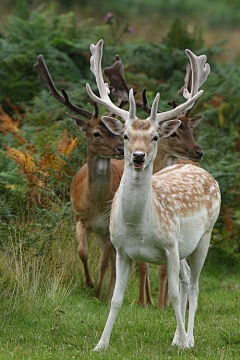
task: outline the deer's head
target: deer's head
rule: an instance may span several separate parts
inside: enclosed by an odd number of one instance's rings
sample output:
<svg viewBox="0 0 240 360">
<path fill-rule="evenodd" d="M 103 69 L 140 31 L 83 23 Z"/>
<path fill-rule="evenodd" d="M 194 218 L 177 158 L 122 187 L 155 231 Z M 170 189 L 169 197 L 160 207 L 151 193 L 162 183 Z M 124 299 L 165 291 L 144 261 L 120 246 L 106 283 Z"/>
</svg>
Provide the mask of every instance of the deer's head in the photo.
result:
<svg viewBox="0 0 240 360">
<path fill-rule="evenodd" d="M 43 55 L 39 55 L 36 64 L 32 67 L 39 73 L 39 79 L 47 85 L 50 95 L 54 96 L 56 100 L 63 104 L 72 111 L 82 116 L 84 119 L 67 114 L 67 115 L 71 117 L 78 127 L 86 136 L 89 156 L 95 155 L 107 158 L 115 158 L 119 159 L 123 158 L 124 153 L 123 146 L 121 139 L 118 135 L 114 135 L 104 124 L 98 114 L 98 106 L 94 103 L 95 112 L 92 113 L 77 106 L 72 103 L 66 91 L 62 88 L 62 95 L 57 91 L 47 67 L 45 63 Z"/>
<path fill-rule="evenodd" d="M 164 122 L 162 125 L 157 117 L 157 109 L 159 98 L 159 94 L 155 97 L 150 115 L 146 120 L 138 120 L 135 115 L 135 102 L 132 89 L 131 88 L 129 98 L 130 108 L 128 121 L 124 123 L 112 117 L 104 116 L 102 120 L 112 133 L 123 136 L 124 142 L 124 152 L 127 165 L 132 166 L 136 171 L 142 170 L 155 160 L 157 152 L 157 144 L 159 139 L 168 137 L 181 125 L 181 121 L 177 119 Z"/>
<path fill-rule="evenodd" d="M 196 126 L 203 120 L 203 116 L 195 116 L 191 118 L 179 115 L 178 118 L 181 122 L 180 126 L 168 137 L 162 139 L 160 145 L 160 151 L 164 151 L 164 152 L 169 154 L 173 157 L 184 159 L 189 159 L 193 161 L 198 162 L 203 159 L 203 151 L 198 145 L 195 140 L 193 131 Z"/>
</svg>

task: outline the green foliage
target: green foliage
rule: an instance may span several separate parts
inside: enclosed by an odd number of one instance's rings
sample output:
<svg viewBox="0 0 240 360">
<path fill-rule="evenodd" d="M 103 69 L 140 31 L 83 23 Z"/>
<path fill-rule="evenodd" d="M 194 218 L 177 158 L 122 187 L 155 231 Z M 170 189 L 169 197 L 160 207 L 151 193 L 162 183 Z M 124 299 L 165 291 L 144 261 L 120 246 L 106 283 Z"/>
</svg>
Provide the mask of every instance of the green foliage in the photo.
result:
<svg viewBox="0 0 240 360">
<path fill-rule="evenodd" d="M 15 15 L 10 16 L 6 21 L 1 21 L 2 35 L 0 41 L 0 49 L 1 53 L 0 66 L 1 87 L 0 92 L 0 101 L 2 104 L 5 97 L 9 97 L 15 103 L 29 103 L 42 87 L 32 66 L 36 61 L 37 55 L 44 54 L 46 62 L 53 69 L 52 74 L 58 84 L 64 83 L 64 87 L 68 87 L 70 83 L 78 82 L 80 84 L 85 83 L 86 70 L 88 67 L 88 54 L 86 54 L 86 50 L 91 42 L 95 42 L 99 38 L 100 27 L 91 27 L 91 19 L 78 25 L 74 13 L 70 13 L 58 15 L 52 6 L 44 11 L 42 6 L 36 10 L 29 11 L 27 20 L 23 17 Z"/>
<path fill-rule="evenodd" d="M 163 44 L 171 48 L 176 48 L 181 50 L 190 49 L 195 52 L 198 49 L 203 47 L 204 43 L 202 32 L 202 29 L 197 27 L 197 24 L 194 28 L 193 33 L 189 33 L 187 29 L 187 25 L 184 23 L 178 18 L 173 21 L 169 32 L 167 35 L 163 40 Z"/>
</svg>

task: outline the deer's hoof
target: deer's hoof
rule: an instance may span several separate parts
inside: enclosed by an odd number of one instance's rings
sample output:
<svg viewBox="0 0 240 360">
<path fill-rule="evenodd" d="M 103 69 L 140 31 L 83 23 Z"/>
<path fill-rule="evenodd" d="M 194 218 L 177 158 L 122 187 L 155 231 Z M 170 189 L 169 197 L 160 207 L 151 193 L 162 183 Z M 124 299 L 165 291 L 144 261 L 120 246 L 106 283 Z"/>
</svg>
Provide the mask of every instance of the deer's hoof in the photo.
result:
<svg viewBox="0 0 240 360">
<path fill-rule="evenodd" d="M 107 348 L 108 347 L 108 343 L 101 341 L 99 341 L 99 342 L 95 348 L 92 350 L 95 352 L 99 352 Z"/>
<path fill-rule="evenodd" d="M 175 345 L 182 349 L 186 349 L 190 348 L 194 346 L 194 339 L 193 341 L 188 337 L 187 336 L 183 338 L 181 338 L 177 335 L 175 335 L 173 340 L 172 345 Z"/>
<path fill-rule="evenodd" d="M 94 279 L 91 277 L 90 278 L 86 280 L 86 286 L 89 288 L 93 288 L 95 283 Z"/>
</svg>

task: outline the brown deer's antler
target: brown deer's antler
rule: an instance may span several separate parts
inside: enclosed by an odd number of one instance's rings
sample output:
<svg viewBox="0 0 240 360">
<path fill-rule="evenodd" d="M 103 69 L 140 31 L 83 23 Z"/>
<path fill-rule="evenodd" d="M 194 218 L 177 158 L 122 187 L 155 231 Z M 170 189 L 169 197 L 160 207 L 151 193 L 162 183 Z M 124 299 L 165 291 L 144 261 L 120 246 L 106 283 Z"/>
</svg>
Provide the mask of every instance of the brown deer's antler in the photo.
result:
<svg viewBox="0 0 240 360">
<path fill-rule="evenodd" d="M 47 67 L 45 63 L 43 55 L 39 55 L 37 58 L 37 63 L 33 65 L 33 68 L 38 72 L 39 76 L 39 80 L 46 84 L 49 90 L 49 94 L 54 96 L 56 100 L 63 104 L 71 110 L 76 113 L 86 118 L 86 119 L 90 119 L 98 116 L 98 109 L 96 104 L 94 104 L 95 110 L 94 114 L 75 105 L 71 102 L 67 93 L 64 89 L 61 89 L 62 93 L 62 95 L 60 95 L 55 86 Z"/>
<path fill-rule="evenodd" d="M 120 55 L 116 55 L 116 60 L 114 64 L 109 67 L 106 67 L 103 71 L 109 81 L 109 87 L 113 94 L 120 98 L 126 102 L 128 102 L 129 96 L 129 89 L 126 83 L 123 66 L 122 62 L 119 56 Z"/>
<path fill-rule="evenodd" d="M 123 66 L 123 64 L 119 56 L 120 55 L 115 55 L 116 60 L 114 64 L 109 67 L 105 68 L 103 72 L 108 79 L 109 81 L 109 87 L 113 94 L 115 95 L 122 100 L 121 104 L 123 105 L 129 102 L 129 88 L 126 82 L 125 77 Z M 148 105 L 148 101 L 146 93 L 146 88 L 144 88 L 142 92 L 142 102 L 135 100 L 136 106 L 137 108 L 141 109 L 147 113 L 149 114 L 151 113 L 151 109 Z M 134 95 L 138 92 L 136 91 L 135 90 Z"/>
</svg>

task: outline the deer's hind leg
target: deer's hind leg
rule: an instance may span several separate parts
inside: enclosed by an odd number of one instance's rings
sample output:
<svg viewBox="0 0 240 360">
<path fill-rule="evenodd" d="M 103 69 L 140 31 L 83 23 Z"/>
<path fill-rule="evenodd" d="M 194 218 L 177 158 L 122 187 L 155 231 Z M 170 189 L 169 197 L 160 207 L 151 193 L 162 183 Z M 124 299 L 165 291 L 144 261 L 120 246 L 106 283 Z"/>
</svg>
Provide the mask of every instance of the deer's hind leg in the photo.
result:
<svg viewBox="0 0 240 360">
<path fill-rule="evenodd" d="M 211 231 L 205 233 L 202 237 L 197 247 L 194 251 L 189 257 L 190 269 L 190 279 L 189 302 L 189 311 L 188 328 L 187 333 L 191 346 L 194 346 L 194 338 L 193 334 L 195 313 L 196 313 L 198 303 L 199 285 L 199 277 L 206 258 L 209 247 L 211 235 Z"/>
</svg>

